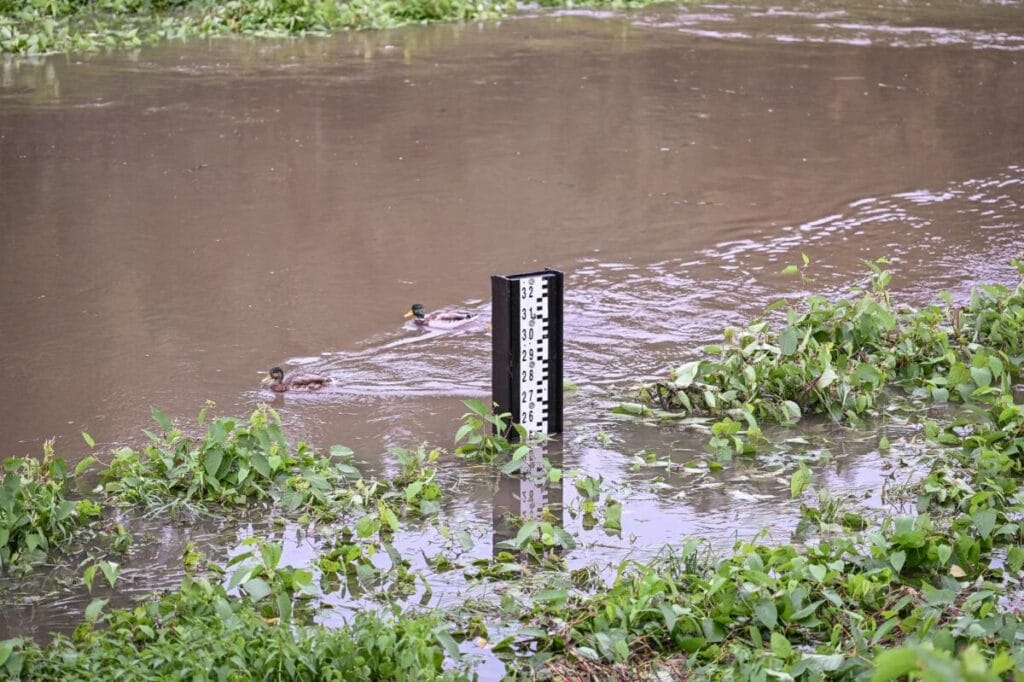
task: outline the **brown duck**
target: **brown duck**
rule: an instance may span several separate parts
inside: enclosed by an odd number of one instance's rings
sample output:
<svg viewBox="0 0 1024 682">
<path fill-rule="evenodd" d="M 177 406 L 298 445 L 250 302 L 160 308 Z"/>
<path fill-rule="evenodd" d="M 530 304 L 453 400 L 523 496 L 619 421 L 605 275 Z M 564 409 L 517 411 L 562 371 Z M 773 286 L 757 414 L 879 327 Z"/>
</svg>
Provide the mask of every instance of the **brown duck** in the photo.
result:
<svg viewBox="0 0 1024 682">
<path fill-rule="evenodd" d="M 423 304 L 416 303 L 405 315 L 406 319 L 412 317 L 414 322 L 417 326 L 435 329 L 454 329 L 467 324 L 477 318 L 478 314 L 460 310 L 452 311 L 443 310 L 426 313 Z"/>
<path fill-rule="evenodd" d="M 281 367 L 273 367 L 262 381 L 270 390 L 281 393 L 291 391 L 315 391 L 322 388 L 332 380 L 328 377 L 312 373 L 294 373 L 286 377 Z"/>
</svg>

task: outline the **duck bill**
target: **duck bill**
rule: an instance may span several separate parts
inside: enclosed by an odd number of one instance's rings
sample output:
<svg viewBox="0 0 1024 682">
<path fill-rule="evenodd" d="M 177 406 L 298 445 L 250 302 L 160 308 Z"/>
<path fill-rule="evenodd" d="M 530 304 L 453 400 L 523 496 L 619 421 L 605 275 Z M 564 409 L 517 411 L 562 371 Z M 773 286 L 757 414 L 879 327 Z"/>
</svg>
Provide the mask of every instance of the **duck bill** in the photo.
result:
<svg viewBox="0 0 1024 682">
<path fill-rule="evenodd" d="M 267 376 L 262 379 L 261 380 L 261 384 L 267 384 L 271 383 L 273 377 Z"/>
<path fill-rule="evenodd" d="M 411 310 L 407 312 L 404 315 L 405 318 L 409 318 L 413 316 L 414 314 L 415 313 Z"/>
</svg>

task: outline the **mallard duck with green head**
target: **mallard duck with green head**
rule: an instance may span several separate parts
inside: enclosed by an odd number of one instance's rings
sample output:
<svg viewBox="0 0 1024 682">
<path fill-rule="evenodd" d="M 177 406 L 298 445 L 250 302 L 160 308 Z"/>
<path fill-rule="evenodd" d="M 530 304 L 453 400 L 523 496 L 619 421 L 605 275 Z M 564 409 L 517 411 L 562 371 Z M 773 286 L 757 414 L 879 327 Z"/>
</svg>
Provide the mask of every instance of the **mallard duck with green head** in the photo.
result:
<svg viewBox="0 0 1024 682">
<path fill-rule="evenodd" d="M 274 367 L 269 370 L 268 375 L 262 381 L 270 390 L 280 393 L 291 391 L 315 391 L 319 390 L 332 381 L 330 378 L 314 373 L 294 373 L 286 377 L 281 367 Z"/>
<path fill-rule="evenodd" d="M 406 319 L 412 317 L 414 323 L 418 326 L 434 329 L 454 329 L 462 326 L 478 318 L 477 314 L 462 310 L 450 311 L 443 310 L 426 313 L 423 304 L 415 303 L 405 315 Z"/>
</svg>

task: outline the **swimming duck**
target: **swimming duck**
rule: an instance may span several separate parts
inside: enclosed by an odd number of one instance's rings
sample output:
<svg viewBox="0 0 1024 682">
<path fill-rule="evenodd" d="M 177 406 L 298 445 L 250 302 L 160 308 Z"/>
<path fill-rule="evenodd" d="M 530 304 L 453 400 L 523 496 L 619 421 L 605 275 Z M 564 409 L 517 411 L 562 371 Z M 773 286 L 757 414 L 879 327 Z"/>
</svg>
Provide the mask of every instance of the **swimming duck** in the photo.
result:
<svg viewBox="0 0 1024 682">
<path fill-rule="evenodd" d="M 280 367 L 273 367 L 261 382 L 269 385 L 270 390 L 281 393 L 289 391 L 316 391 L 332 381 L 329 377 L 311 373 L 299 373 L 291 374 L 286 378 L 283 371 Z"/>
<path fill-rule="evenodd" d="M 415 325 L 435 329 L 453 329 L 464 325 L 477 318 L 477 314 L 465 311 L 436 311 L 426 314 L 422 304 L 417 303 L 405 314 L 406 318 L 412 317 Z"/>
</svg>

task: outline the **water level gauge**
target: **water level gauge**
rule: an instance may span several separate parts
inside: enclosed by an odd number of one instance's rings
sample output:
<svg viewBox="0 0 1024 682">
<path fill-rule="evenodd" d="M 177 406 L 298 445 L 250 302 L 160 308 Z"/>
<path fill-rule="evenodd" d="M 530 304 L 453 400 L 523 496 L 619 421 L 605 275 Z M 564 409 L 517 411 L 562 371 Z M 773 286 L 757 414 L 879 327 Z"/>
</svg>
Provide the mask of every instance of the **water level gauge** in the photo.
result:
<svg viewBox="0 0 1024 682">
<path fill-rule="evenodd" d="M 506 276 L 492 276 L 492 395 L 499 413 L 511 412 L 513 422 L 523 424 L 529 435 L 554 434 L 562 432 L 563 396 L 563 363 L 562 340 L 563 318 L 563 273 L 551 269 L 540 272 Z"/>
</svg>

